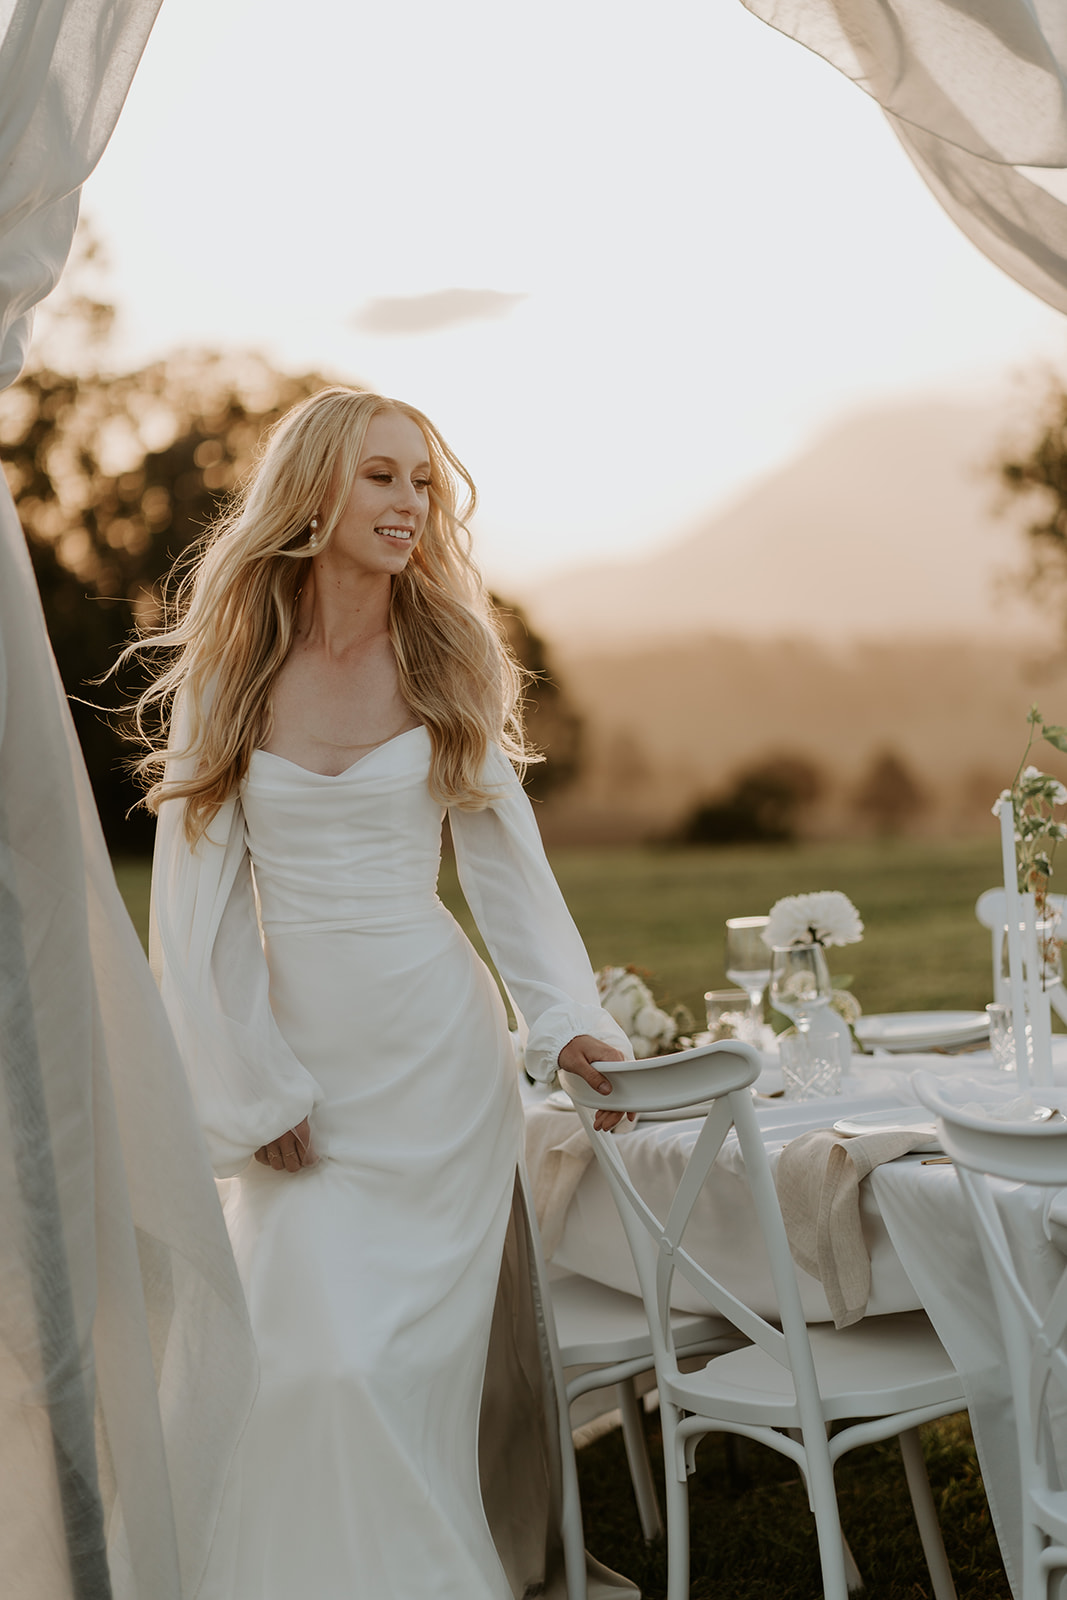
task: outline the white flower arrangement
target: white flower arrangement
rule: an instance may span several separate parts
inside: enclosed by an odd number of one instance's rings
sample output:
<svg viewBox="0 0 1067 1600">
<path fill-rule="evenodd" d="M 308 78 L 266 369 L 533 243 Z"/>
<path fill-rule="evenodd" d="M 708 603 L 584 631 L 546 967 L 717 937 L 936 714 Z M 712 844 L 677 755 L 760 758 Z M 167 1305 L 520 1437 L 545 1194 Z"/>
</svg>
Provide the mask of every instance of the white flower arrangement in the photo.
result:
<svg viewBox="0 0 1067 1600">
<path fill-rule="evenodd" d="M 636 1059 L 642 1059 L 684 1048 L 683 1031 L 692 1032 L 693 1020 L 686 1008 L 679 1006 L 670 1014 L 658 1007 L 648 986 L 632 967 L 605 967 L 595 973 L 599 1002 L 624 1031 L 629 1039 Z"/>
<path fill-rule="evenodd" d="M 762 934 L 764 942 L 771 948 L 785 948 L 794 946 L 816 944 L 826 947 L 856 943 L 862 939 L 864 927 L 856 908 L 845 894 L 839 891 L 822 891 L 781 898 L 771 909 L 767 925 Z"/>
</svg>

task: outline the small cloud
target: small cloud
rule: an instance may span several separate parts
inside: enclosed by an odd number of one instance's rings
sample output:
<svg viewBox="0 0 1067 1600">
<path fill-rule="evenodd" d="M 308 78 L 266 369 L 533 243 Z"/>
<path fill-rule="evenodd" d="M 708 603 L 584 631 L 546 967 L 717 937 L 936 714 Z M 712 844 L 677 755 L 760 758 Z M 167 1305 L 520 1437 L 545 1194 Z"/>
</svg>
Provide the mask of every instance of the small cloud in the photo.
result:
<svg viewBox="0 0 1067 1600">
<path fill-rule="evenodd" d="M 508 315 L 527 295 L 520 293 L 506 293 L 490 289 L 451 288 L 414 296 L 382 297 L 369 300 L 351 319 L 351 325 L 360 332 L 384 336 L 399 336 L 434 332 L 466 322 L 501 318 Z"/>
</svg>

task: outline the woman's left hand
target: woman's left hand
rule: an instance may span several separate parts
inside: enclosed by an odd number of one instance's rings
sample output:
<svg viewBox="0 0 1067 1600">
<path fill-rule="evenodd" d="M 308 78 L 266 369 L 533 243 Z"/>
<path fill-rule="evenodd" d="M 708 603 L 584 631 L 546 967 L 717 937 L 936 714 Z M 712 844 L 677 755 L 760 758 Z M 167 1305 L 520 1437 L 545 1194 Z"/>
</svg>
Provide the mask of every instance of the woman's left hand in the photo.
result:
<svg viewBox="0 0 1067 1600">
<path fill-rule="evenodd" d="M 559 1053 L 558 1064 L 561 1069 L 580 1077 L 599 1093 L 610 1094 L 612 1090 L 610 1080 L 596 1068 L 596 1062 L 617 1062 L 626 1059 L 618 1049 L 588 1035 L 580 1035 L 571 1040 Z M 593 1125 L 597 1131 L 612 1130 L 625 1116 L 633 1121 L 633 1113 L 597 1110 Z"/>
<path fill-rule="evenodd" d="M 275 1171 L 296 1172 L 315 1164 L 318 1158 L 312 1143 L 308 1118 L 304 1118 L 298 1125 L 255 1151 L 254 1158 L 259 1163 L 269 1166 Z"/>
</svg>

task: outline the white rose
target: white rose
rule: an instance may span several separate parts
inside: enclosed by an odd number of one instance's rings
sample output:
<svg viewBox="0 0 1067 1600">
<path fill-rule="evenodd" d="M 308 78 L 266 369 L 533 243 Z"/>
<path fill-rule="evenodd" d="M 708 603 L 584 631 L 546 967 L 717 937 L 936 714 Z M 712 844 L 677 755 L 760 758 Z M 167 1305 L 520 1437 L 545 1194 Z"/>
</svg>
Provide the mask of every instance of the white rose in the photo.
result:
<svg viewBox="0 0 1067 1600">
<path fill-rule="evenodd" d="M 657 1047 L 672 1043 L 675 1032 L 674 1021 L 669 1015 L 653 1004 L 646 1004 L 635 1017 L 634 1031 L 637 1036 L 648 1041 Z"/>
<path fill-rule="evenodd" d="M 637 1059 L 647 1059 L 673 1044 L 677 1030 L 673 1018 L 656 1006 L 650 990 L 637 974 L 620 967 L 601 969 L 596 975 L 598 995 L 602 1006 L 625 1032 L 630 1041 Z"/>
<path fill-rule="evenodd" d="M 636 1018 L 640 1011 L 651 1002 L 651 996 L 640 978 L 621 967 L 603 969 L 597 976 L 597 985 L 601 1004 L 628 1036 L 633 1035 Z"/>
</svg>

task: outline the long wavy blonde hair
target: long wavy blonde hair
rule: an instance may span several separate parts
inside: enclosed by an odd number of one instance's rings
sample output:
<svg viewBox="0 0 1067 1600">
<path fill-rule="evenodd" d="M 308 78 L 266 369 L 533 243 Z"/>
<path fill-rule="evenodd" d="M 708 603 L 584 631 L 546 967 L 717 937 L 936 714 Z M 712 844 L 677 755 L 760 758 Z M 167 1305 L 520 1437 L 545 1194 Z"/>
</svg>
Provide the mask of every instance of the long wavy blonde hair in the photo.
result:
<svg viewBox="0 0 1067 1600">
<path fill-rule="evenodd" d="M 136 732 L 148 751 L 135 767 L 147 787 L 145 803 L 153 812 L 167 799 L 185 799 L 185 831 L 193 845 L 247 772 L 252 751 L 270 738 L 272 686 L 293 642 L 297 603 L 309 559 L 327 543 L 351 493 L 370 419 L 381 412 L 400 413 L 414 422 L 424 434 L 431 464 L 428 521 L 404 571 L 393 577 L 388 622 L 404 700 L 429 731 L 432 747 L 430 791 L 443 804 L 478 810 L 492 798 L 480 780 L 488 746 L 496 741 L 519 768 L 539 757 L 527 748 L 520 719 L 525 673 L 507 648 L 471 554 L 467 521 L 477 501 L 471 477 L 427 418 L 409 404 L 350 388 L 330 387 L 295 406 L 272 430 L 258 462 L 231 506 L 206 533 L 194 562 L 173 593 L 162 628 L 129 644 L 118 662 L 160 655 L 163 663 L 134 707 Z M 168 738 L 176 696 L 183 708 L 181 748 Z M 309 520 L 321 517 L 315 553 L 309 548 Z M 167 776 L 165 762 L 181 763 L 182 776 Z"/>
</svg>

